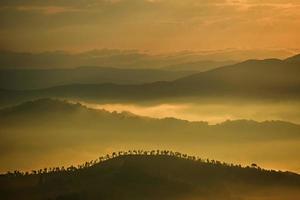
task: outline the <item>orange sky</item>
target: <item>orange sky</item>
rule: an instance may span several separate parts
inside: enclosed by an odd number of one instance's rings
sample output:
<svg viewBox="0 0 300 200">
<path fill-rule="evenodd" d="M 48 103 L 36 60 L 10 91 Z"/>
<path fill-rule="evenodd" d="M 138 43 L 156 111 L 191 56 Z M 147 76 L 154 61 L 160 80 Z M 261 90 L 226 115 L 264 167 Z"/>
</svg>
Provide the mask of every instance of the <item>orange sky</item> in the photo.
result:
<svg viewBox="0 0 300 200">
<path fill-rule="evenodd" d="M 71 50 L 82 51 L 90 49 L 110 48 L 147 50 L 156 53 L 188 50 L 197 51 L 211 49 L 224 49 L 228 48 L 249 49 L 288 49 L 299 53 L 300 45 L 300 0 L 294 0 L 79 0 L 75 1 L 61 0 L 54 1 L 48 0 L 39 1 L 33 0 L 0 0 L 0 49 L 24 51 Z"/>
</svg>

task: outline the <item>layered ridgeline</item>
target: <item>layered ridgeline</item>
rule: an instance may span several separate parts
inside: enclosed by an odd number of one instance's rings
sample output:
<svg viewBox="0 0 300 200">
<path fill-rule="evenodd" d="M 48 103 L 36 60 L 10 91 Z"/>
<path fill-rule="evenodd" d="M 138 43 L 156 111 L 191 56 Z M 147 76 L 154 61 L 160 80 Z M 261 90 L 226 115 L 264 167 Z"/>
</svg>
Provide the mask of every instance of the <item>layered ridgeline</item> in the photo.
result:
<svg viewBox="0 0 300 200">
<path fill-rule="evenodd" d="M 196 73 L 196 71 L 188 70 L 176 71 L 165 69 L 127 69 L 123 68 L 101 67 L 87 67 L 83 67 L 68 69 L 4 69 L 0 70 L 0 88 L 5 89 L 25 90 L 34 89 L 40 89 L 64 85 L 77 84 L 101 84 L 105 83 L 124 84 L 140 84 L 161 81 L 171 81 Z"/>
<path fill-rule="evenodd" d="M 83 164 L 78 166 L 46 168 L 28 173 L 24 174 L 16 171 L 5 175 L 0 175 L 0 191 L 1 199 L 6 200 L 13 200 L 18 199 L 29 200 L 92 200 L 96 199 L 111 200 L 131 200 L 135 199 L 156 200 L 175 200 L 198 199 L 209 200 L 213 199 L 232 200 L 241 200 L 245 199 L 254 200 L 293 200 L 298 198 L 300 194 L 300 175 L 288 172 L 280 172 L 272 170 L 264 170 L 254 164 L 249 167 L 242 167 L 239 165 L 228 164 L 212 160 L 203 160 L 199 158 L 176 152 L 155 150 L 153 151 L 133 150 L 128 152 L 117 152 Z"/>
<path fill-rule="evenodd" d="M 250 57 L 268 57 L 271 55 L 277 55 L 272 53 L 267 55 L 262 52 L 259 53 L 255 52 L 232 52 L 233 54 L 237 53 L 241 56 L 234 56 L 227 53 L 222 55 L 202 54 L 202 55 L 195 52 L 189 52 L 187 51 L 161 55 L 153 55 L 143 52 L 131 50 L 105 49 L 94 50 L 78 53 L 71 53 L 60 51 L 45 52 L 39 53 L 22 52 L 0 51 L 0 69 L 45 69 L 72 68 L 80 66 L 89 66 L 110 67 L 138 69 L 156 69 L 163 68 L 173 70 L 191 70 L 202 71 L 234 63 L 232 60 L 244 60 Z M 291 54 L 286 52 L 285 55 L 289 55 Z"/>
<path fill-rule="evenodd" d="M 295 171 L 300 171 L 299 167 L 300 161 L 296 159 L 300 150 L 300 126 L 295 124 L 281 121 L 271 121 L 259 122 L 247 120 L 228 121 L 214 125 L 209 125 L 205 122 L 191 122 L 172 118 L 158 119 L 138 116 L 127 112 L 120 113 L 91 109 L 79 104 L 70 103 L 66 101 L 47 99 L 40 99 L 27 102 L 0 110 L 0 155 L 1 171 L 20 169 L 25 170 L 47 166 L 60 165 L 66 165 L 91 159 L 97 155 L 115 149 L 172 149 L 202 155 L 206 157 L 246 164 L 256 162 L 264 167 Z"/>
<path fill-rule="evenodd" d="M 198 73 L 172 81 L 163 81 L 145 84 L 133 84 L 121 85 L 112 83 L 100 84 L 84 84 L 80 83 L 76 84 L 58 86 L 45 89 L 24 91 L 4 90 L 0 90 L 0 103 L 5 104 L 12 102 L 17 102 L 38 97 L 59 97 L 103 101 L 120 101 L 124 100 L 131 101 L 141 101 L 160 100 L 166 98 L 170 99 L 176 97 L 184 98 L 189 97 L 212 98 L 231 98 L 285 100 L 299 100 L 300 90 L 300 65 L 299 55 L 283 60 L 276 59 L 258 60 L 250 60 L 240 63 L 219 68 L 204 72 Z"/>
</svg>

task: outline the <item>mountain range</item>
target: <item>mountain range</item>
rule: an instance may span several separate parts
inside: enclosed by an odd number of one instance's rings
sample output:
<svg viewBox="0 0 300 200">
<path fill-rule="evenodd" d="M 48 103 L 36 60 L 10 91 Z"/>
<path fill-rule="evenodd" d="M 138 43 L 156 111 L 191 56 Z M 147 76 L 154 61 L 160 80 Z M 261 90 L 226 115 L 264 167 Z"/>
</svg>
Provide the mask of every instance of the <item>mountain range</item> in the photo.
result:
<svg viewBox="0 0 300 200">
<path fill-rule="evenodd" d="M 64 85 L 77 84 L 101 84 L 105 83 L 124 84 L 141 84 L 162 81 L 172 81 L 195 73 L 196 71 L 181 70 L 183 71 L 176 70 L 158 69 L 127 69 L 123 68 L 101 67 L 92 67 L 84 66 L 86 67 L 81 67 L 69 69 L 14 69 L 0 70 L 0 88 L 5 89 L 23 90 L 40 89 Z"/>
<path fill-rule="evenodd" d="M 234 63 L 235 57 L 231 57 L 228 55 L 222 56 L 223 52 L 213 52 L 209 54 L 201 54 L 201 53 L 185 51 L 160 55 L 154 55 L 146 52 L 142 52 L 135 50 L 104 49 L 103 49 L 97 49 L 78 53 L 72 53 L 61 51 L 44 52 L 38 53 L 4 51 L 0 51 L 0 69 L 45 69 L 74 68 L 80 66 L 89 66 L 138 69 L 152 69 L 167 68 L 173 70 L 172 66 L 174 65 L 175 70 L 181 69 L 186 70 L 191 70 L 202 71 L 225 65 Z M 231 59 L 228 61 L 222 59 L 229 58 Z M 282 54 L 291 54 L 286 52 L 285 52 Z M 197 66 L 193 65 L 197 62 Z"/>
<path fill-rule="evenodd" d="M 80 83 L 68 85 L 55 86 L 50 88 L 31 90 L 8 90 L 2 89 L 0 92 L 0 100 L 1 104 L 7 104 L 8 102 L 17 102 L 34 98 L 49 97 L 71 98 L 104 101 L 142 101 L 157 100 L 165 98 L 173 98 L 178 97 L 183 98 L 190 97 L 209 98 L 214 97 L 219 98 L 223 97 L 236 98 L 244 98 L 280 100 L 295 100 L 299 99 L 300 91 L 300 72 L 299 55 L 283 60 L 276 59 L 258 60 L 249 60 L 244 62 L 190 75 L 171 81 L 160 81 L 151 83 L 135 84 L 118 84 L 114 83 L 92 84 L 86 84 Z M 173 79 L 181 74 L 174 74 Z M 133 77 L 137 77 L 130 72 Z M 170 74 L 165 76 L 171 76 Z"/>
</svg>

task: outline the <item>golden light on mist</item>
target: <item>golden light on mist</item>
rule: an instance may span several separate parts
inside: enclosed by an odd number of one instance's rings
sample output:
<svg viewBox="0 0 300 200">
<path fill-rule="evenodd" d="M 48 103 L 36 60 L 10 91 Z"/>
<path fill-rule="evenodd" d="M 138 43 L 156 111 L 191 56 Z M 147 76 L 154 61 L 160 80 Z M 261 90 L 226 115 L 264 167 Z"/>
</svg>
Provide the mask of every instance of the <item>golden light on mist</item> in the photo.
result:
<svg viewBox="0 0 300 200">
<path fill-rule="evenodd" d="M 298 26 L 300 22 L 300 8 L 299 1 L 289 0 L 241 0 L 237 1 L 221 0 L 190 0 L 186 1 L 176 0 L 139 0 L 97 1 L 93 0 L 72 2 L 66 1 L 59 1 L 55 2 L 46 0 L 42 2 L 30 1 L 4 1 L 0 3 L 0 15 L 1 21 L 0 42 L 3 49 L 22 51 L 73 50 L 81 51 L 89 49 L 110 48 L 147 50 L 153 52 L 170 52 L 186 50 L 221 49 L 233 48 L 242 49 L 266 49 L 270 48 L 293 49 L 298 49 L 300 41 L 299 37 L 300 33 Z"/>
</svg>

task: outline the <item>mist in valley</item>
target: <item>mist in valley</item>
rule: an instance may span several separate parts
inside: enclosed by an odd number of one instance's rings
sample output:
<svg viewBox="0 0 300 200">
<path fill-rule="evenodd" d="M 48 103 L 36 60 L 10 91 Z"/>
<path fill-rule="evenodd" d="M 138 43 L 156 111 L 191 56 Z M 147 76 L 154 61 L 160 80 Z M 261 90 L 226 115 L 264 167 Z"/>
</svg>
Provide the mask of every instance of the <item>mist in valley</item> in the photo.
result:
<svg viewBox="0 0 300 200">
<path fill-rule="evenodd" d="M 296 0 L 89 0 L 67 1 L 1 0 L 0 5 L 0 200 L 201 200 L 297 200 L 300 196 L 300 30 L 300 3 Z"/>
<path fill-rule="evenodd" d="M 0 129 L 1 139 L 0 159 L 2 172 L 15 169 L 26 170 L 41 168 L 48 166 L 67 166 L 94 159 L 114 151 L 132 149 L 142 149 L 146 150 L 159 149 L 171 149 L 175 151 L 184 152 L 194 155 L 223 161 L 248 165 L 255 163 L 264 168 L 270 168 L 300 172 L 300 162 L 297 158 L 297 154 L 300 150 L 300 125 L 279 121 L 266 121 L 267 118 L 250 118 L 253 120 L 210 121 L 209 115 L 201 115 L 201 109 L 208 106 L 188 107 L 195 104 L 182 104 L 186 106 L 163 105 L 153 106 L 137 105 L 123 106 L 127 112 L 113 112 L 100 109 L 105 107 L 100 105 L 71 103 L 67 101 L 46 99 L 40 99 L 13 107 L 2 109 L 0 120 L 3 125 Z M 185 112 L 193 112 L 197 115 L 194 121 L 174 119 L 180 116 L 184 117 Z M 166 117 L 170 114 L 172 118 L 155 118 L 154 113 L 155 109 L 167 110 Z M 245 113 L 236 105 L 235 109 L 239 116 L 252 114 L 250 109 L 244 106 L 239 106 L 246 109 Z M 217 112 L 221 108 L 211 105 L 211 113 L 218 117 Z M 136 112 L 127 108 L 138 108 Z M 114 111 L 116 107 L 111 107 Z"/>
<path fill-rule="evenodd" d="M 248 120 L 262 121 L 275 120 L 292 122 L 293 123 L 300 124 L 300 103 L 296 101 L 282 101 L 278 102 L 270 101 L 260 101 L 230 100 L 225 100 L 221 101 L 216 99 L 203 100 L 199 99 L 191 99 L 190 101 L 174 100 L 170 101 L 159 101 L 143 103 L 128 102 L 120 103 L 99 103 L 84 101 L 79 101 L 81 104 L 94 109 L 104 109 L 111 112 L 129 112 L 136 115 L 157 118 L 174 118 L 191 121 L 204 121 L 210 124 L 216 124 L 229 120 L 250 119 Z"/>
</svg>

